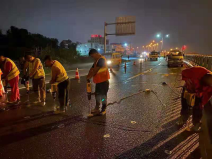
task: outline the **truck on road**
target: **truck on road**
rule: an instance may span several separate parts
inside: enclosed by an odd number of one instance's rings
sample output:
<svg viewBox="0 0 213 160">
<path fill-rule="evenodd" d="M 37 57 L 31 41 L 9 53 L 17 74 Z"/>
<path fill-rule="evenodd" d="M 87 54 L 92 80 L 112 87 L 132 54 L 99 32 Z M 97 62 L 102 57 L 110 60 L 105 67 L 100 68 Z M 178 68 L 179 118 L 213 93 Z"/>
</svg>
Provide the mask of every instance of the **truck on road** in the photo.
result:
<svg viewBox="0 0 213 160">
<path fill-rule="evenodd" d="M 171 50 L 167 56 L 168 67 L 175 66 L 181 66 L 182 68 L 183 64 L 183 53 L 178 50 L 172 50 L 172 52 Z"/>
<path fill-rule="evenodd" d="M 150 52 L 149 57 L 150 62 L 151 61 L 155 60 L 158 61 L 159 53 L 155 51 L 151 51 L 153 52 Z"/>
</svg>

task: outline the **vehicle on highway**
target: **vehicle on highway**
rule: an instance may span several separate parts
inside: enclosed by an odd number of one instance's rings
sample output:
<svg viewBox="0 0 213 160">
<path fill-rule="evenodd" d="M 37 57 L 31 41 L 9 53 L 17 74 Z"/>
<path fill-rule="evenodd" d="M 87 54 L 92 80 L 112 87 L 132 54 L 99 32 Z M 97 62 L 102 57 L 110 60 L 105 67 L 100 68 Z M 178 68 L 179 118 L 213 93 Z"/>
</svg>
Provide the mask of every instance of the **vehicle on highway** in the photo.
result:
<svg viewBox="0 0 213 160">
<path fill-rule="evenodd" d="M 117 65 L 118 66 L 121 64 L 122 60 L 122 53 L 116 53 L 118 52 L 114 53 L 109 53 L 101 54 L 106 57 L 107 61 L 107 65 L 110 67 Z"/>
<path fill-rule="evenodd" d="M 172 52 L 171 50 L 167 56 L 168 67 L 175 66 L 181 66 L 182 68 L 183 64 L 183 53 L 178 50 L 172 50 Z"/>
<path fill-rule="evenodd" d="M 150 51 L 149 58 L 150 61 L 156 60 L 157 62 L 159 55 L 159 53 L 155 51 L 152 51 L 151 53 Z"/>
<path fill-rule="evenodd" d="M 142 52 L 140 55 L 139 53 L 137 57 L 141 58 L 139 59 L 144 58 L 142 59 L 148 58 L 148 53 L 146 52 Z"/>
</svg>

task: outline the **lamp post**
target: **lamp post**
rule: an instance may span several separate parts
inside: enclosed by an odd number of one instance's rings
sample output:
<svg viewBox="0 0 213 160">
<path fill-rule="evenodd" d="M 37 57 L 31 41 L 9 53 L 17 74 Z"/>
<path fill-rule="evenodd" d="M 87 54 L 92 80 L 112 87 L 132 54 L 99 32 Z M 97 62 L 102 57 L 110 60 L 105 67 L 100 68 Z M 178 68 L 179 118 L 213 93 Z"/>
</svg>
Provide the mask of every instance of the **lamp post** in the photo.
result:
<svg viewBox="0 0 213 160">
<path fill-rule="evenodd" d="M 145 51 L 145 48 L 144 50 L 145 46 L 142 46 L 142 50 Z"/>
<path fill-rule="evenodd" d="M 164 35 L 158 34 L 155 36 L 158 38 L 162 37 L 161 44 L 162 42 L 161 48 L 161 52 L 163 50 L 164 38 L 165 36 L 165 38 L 169 38 L 169 34 Z"/>
</svg>

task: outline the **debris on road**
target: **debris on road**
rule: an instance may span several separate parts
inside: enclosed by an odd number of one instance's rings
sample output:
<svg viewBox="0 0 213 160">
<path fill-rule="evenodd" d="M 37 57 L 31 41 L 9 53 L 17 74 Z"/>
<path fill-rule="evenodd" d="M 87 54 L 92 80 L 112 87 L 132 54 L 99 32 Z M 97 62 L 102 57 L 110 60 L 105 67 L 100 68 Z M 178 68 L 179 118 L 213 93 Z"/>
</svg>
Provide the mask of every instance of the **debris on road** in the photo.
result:
<svg viewBox="0 0 213 160">
<path fill-rule="evenodd" d="M 152 90 L 149 89 L 146 89 L 145 92 L 148 93 Z"/>
<path fill-rule="evenodd" d="M 26 117 L 23 118 L 25 119 L 30 119 L 30 116 L 26 116 Z"/>
<path fill-rule="evenodd" d="M 167 85 L 167 83 L 166 82 L 162 82 L 162 85 Z"/>
<path fill-rule="evenodd" d="M 102 137 L 107 138 L 111 137 L 110 136 L 109 134 L 106 134 Z"/>
<path fill-rule="evenodd" d="M 171 153 L 172 155 L 172 151 L 166 150 L 165 149 L 165 153 L 170 155 Z"/>
<path fill-rule="evenodd" d="M 64 124 L 60 124 L 59 126 L 58 124 L 58 128 L 64 128 L 66 126 Z"/>
<path fill-rule="evenodd" d="M 132 124 L 136 124 L 136 121 L 131 121 Z"/>
</svg>

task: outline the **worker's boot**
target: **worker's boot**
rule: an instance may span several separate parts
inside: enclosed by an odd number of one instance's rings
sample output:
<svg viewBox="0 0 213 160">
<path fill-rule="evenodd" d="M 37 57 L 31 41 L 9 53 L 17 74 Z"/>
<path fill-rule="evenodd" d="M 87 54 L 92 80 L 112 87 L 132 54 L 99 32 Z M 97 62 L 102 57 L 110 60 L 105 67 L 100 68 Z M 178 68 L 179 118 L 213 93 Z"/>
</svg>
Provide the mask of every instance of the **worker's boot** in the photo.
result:
<svg viewBox="0 0 213 160">
<path fill-rule="evenodd" d="M 187 129 L 187 131 L 195 132 L 199 132 L 201 129 L 201 123 L 198 123 L 192 126 L 192 127 Z"/>
<path fill-rule="evenodd" d="M 106 113 L 106 106 L 103 106 L 101 111 L 101 115 L 105 115 Z"/>
<path fill-rule="evenodd" d="M 184 116 L 181 115 L 179 118 L 178 122 L 175 123 L 179 126 L 182 126 L 187 123 L 187 121 L 184 117 Z"/>
<path fill-rule="evenodd" d="M 91 110 L 91 113 L 100 113 L 100 112 L 99 108 L 95 107 L 95 108 Z"/>
<path fill-rule="evenodd" d="M 40 100 L 40 103 L 38 103 L 42 106 L 45 106 L 46 104 L 46 103 L 45 99 Z"/>
<path fill-rule="evenodd" d="M 17 101 L 11 101 L 9 100 L 5 103 L 10 104 L 19 104 L 21 102 L 20 99 L 15 100 Z"/>
</svg>

